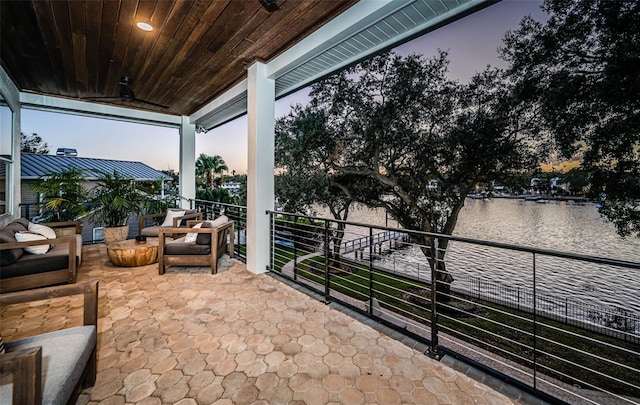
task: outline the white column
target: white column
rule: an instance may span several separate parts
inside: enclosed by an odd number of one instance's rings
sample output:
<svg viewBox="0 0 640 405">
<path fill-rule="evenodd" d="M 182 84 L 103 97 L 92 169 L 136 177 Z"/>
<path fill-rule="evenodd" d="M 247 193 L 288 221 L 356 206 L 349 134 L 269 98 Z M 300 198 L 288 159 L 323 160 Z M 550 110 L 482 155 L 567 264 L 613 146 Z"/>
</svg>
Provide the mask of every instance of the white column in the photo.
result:
<svg viewBox="0 0 640 405">
<path fill-rule="evenodd" d="M 256 274 L 266 272 L 269 262 L 270 246 L 269 217 L 265 211 L 274 209 L 274 131 L 275 109 L 275 81 L 266 76 L 266 65 L 257 61 L 248 68 L 247 110 L 248 124 L 248 168 L 247 191 L 247 238 L 246 261 L 247 269 Z"/>
<path fill-rule="evenodd" d="M 189 207 L 188 199 L 195 199 L 195 162 L 196 158 L 195 141 L 195 125 L 190 123 L 189 117 L 183 116 L 181 121 L 180 132 L 180 155 L 179 170 L 180 196 L 184 198 L 181 200 L 180 205 L 185 208 Z"/>
</svg>

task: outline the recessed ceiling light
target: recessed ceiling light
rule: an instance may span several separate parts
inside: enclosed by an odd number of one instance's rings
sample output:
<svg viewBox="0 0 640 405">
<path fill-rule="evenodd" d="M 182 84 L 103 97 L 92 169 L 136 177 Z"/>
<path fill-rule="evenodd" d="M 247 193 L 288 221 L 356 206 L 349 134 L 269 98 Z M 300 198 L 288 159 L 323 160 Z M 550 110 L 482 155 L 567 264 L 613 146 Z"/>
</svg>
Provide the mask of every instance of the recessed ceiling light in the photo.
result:
<svg viewBox="0 0 640 405">
<path fill-rule="evenodd" d="M 153 26 L 148 22 L 144 21 L 138 21 L 137 23 L 136 21 L 136 26 L 140 29 L 144 31 L 151 31 L 153 30 Z"/>
</svg>

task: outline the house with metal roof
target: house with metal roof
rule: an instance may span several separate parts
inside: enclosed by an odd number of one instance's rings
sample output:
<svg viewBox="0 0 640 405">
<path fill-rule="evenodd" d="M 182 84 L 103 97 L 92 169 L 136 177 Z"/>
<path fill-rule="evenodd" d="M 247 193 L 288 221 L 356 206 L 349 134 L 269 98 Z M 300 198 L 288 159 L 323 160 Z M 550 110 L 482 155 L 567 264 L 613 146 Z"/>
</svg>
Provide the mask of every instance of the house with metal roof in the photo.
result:
<svg viewBox="0 0 640 405">
<path fill-rule="evenodd" d="M 99 178 L 99 172 L 106 172 L 112 173 L 115 171 L 120 174 L 138 181 L 170 180 L 171 177 L 141 162 L 92 158 L 62 155 L 51 155 L 28 153 L 21 153 L 21 178 L 23 181 L 37 179 L 47 174 L 52 172 L 56 173 L 66 169 L 74 167 L 82 170 L 86 178 L 90 181 Z"/>
<path fill-rule="evenodd" d="M 51 173 L 58 173 L 66 169 L 75 168 L 82 170 L 87 181 L 84 188 L 90 189 L 95 185 L 100 176 L 100 172 L 106 172 L 111 173 L 115 172 L 138 181 L 162 181 L 161 193 L 164 193 L 165 181 L 172 180 L 171 176 L 165 174 L 141 162 L 81 157 L 65 154 L 50 155 L 46 154 L 21 153 L 21 208 L 22 216 L 30 219 L 38 215 L 37 205 L 40 201 L 38 193 L 34 191 L 33 186 L 39 179 Z"/>
</svg>

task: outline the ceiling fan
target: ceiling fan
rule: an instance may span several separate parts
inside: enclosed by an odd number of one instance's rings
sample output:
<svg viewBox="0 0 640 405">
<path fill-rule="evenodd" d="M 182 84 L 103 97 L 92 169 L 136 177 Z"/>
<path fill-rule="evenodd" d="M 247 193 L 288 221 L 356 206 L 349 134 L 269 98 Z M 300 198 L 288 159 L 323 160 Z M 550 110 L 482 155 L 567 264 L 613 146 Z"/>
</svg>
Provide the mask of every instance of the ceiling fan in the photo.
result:
<svg viewBox="0 0 640 405">
<path fill-rule="evenodd" d="M 119 87 L 119 96 L 86 97 L 85 99 L 98 100 L 118 99 L 123 100 L 128 100 L 132 101 L 146 104 L 162 108 L 170 108 L 166 106 L 142 99 L 136 98 L 132 88 L 131 87 L 133 80 L 127 76 L 123 76 L 118 83 Z"/>
</svg>

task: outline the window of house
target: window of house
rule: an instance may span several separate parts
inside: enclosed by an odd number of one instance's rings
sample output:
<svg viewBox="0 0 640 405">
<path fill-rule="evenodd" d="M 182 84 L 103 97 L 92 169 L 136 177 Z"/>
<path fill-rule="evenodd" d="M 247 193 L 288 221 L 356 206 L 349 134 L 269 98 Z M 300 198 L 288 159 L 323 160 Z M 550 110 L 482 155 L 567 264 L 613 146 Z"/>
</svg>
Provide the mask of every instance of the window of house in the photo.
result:
<svg viewBox="0 0 640 405">
<path fill-rule="evenodd" d="M 0 215 L 11 214 L 10 209 L 13 199 L 12 189 L 13 149 L 13 113 L 5 101 L 4 97 L 0 93 Z"/>
</svg>

